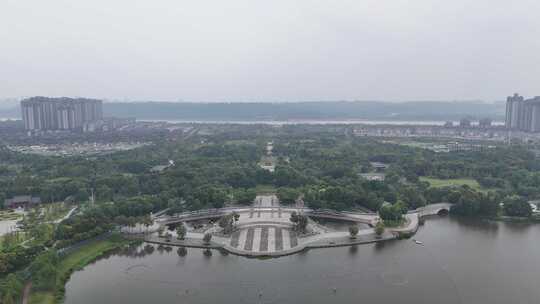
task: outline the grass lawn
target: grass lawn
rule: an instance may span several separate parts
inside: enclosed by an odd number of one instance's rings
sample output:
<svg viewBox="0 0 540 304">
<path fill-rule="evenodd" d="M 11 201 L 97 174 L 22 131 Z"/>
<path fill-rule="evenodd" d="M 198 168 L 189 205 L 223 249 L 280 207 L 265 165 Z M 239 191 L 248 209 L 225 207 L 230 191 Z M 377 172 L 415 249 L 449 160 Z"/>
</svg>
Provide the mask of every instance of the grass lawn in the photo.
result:
<svg viewBox="0 0 540 304">
<path fill-rule="evenodd" d="M 19 244 L 27 240 L 27 238 L 25 232 L 21 231 L 18 231 L 18 237 L 14 244 Z M 0 236 L 0 249 L 2 249 L 3 248 L 5 235 L 1 235 L 3 236 Z"/>
<path fill-rule="evenodd" d="M 79 270 L 94 260 L 99 256 L 106 252 L 119 246 L 125 244 L 122 240 L 114 241 L 109 239 L 92 242 L 81 247 L 77 250 L 69 254 L 62 259 L 59 264 L 57 268 L 60 274 L 67 273 L 70 269 Z"/>
<path fill-rule="evenodd" d="M 66 183 L 72 180 L 72 178 L 68 177 L 58 177 L 60 178 L 56 178 L 47 180 L 48 182 L 53 183 Z"/>
<path fill-rule="evenodd" d="M 433 187 L 437 188 L 444 187 L 458 186 L 467 185 L 476 190 L 483 190 L 480 188 L 482 188 L 476 180 L 468 178 L 450 179 L 441 179 L 429 177 L 420 177 L 420 180 L 424 182 L 428 182 L 432 188 Z"/>
<path fill-rule="evenodd" d="M 77 250 L 63 257 L 58 266 L 57 267 L 58 273 L 57 278 L 57 286 L 64 286 L 72 272 L 83 269 L 87 265 L 103 254 L 122 245 L 126 244 L 127 241 L 106 239 L 107 240 L 100 240 L 92 242 L 81 247 Z M 32 292 L 29 302 L 31 304 L 52 304 L 57 303 L 55 297 L 54 291 L 46 291 Z"/>
<path fill-rule="evenodd" d="M 253 141 L 241 139 L 242 140 L 228 140 L 227 139 L 226 144 L 235 145 L 241 145 L 254 144 L 254 142 Z"/>
<path fill-rule="evenodd" d="M 51 203 L 44 205 L 39 210 L 43 212 L 46 221 L 53 221 L 64 217 L 69 211 L 73 206 L 66 204 L 63 202 L 53 202 L 55 203 Z"/>
<path fill-rule="evenodd" d="M 35 303 L 36 304 L 54 304 L 55 300 L 54 296 L 52 292 L 33 292 L 30 297 L 29 302 L 31 304 Z"/>
<path fill-rule="evenodd" d="M 0 214 L 0 220 L 18 220 L 22 218 L 22 214 L 13 212 L 1 211 Z"/>
</svg>

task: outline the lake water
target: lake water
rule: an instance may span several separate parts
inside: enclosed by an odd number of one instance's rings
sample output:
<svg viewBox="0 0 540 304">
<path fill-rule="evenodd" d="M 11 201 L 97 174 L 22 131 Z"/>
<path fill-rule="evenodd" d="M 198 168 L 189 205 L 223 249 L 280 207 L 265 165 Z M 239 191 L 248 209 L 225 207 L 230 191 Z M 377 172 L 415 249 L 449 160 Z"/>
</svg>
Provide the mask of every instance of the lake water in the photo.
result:
<svg viewBox="0 0 540 304">
<path fill-rule="evenodd" d="M 222 254 L 215 250 L 210 258 L 199 249 L 187 249 L 187 256 L 179 256 L 175 247 L 168 251 L 155 249 L 152 254 L 144 253 L 142 245 L 134 251 L 114 254 L 97 262 L 74 274 L 66 287 L 66 304 L 115 303 L 145 304 L 150 303 L 326 303 L 400 303 L 404 304 L 439 303 L 501 304 L 518 303 L 540 303 L 540 225 L 472 221 L 435 217 L 428 220 L 415 237 L 425 243 L 417 246 L 411 239 L 377 244 L 316 250 L 276 259 L 260 260 Z"/>
</svg>

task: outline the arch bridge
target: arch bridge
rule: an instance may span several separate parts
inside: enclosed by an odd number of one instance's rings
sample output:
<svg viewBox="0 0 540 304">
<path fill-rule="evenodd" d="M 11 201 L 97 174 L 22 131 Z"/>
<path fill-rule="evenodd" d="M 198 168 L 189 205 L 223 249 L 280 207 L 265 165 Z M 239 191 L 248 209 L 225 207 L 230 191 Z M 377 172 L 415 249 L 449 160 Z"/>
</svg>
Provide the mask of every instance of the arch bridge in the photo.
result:
<svg viewBox="0 0 540 304">
<path fill-rule="evenodd" d="M 417 209 L 408 213 L 412 213 L 417 212 L 419 216 L 420 217 L 433 215 L 437 215 L 448 214 L 451 208 L 452 204 L 448 203 L 439 203 L 435 204 L 431 204 Z"/>
</svg>

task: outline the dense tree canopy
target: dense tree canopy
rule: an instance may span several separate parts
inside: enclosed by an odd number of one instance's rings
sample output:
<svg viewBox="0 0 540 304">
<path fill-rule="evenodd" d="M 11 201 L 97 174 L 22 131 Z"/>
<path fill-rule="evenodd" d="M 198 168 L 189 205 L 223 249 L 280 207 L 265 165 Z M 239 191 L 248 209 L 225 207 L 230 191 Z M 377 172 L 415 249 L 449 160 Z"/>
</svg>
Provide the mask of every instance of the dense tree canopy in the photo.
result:
<svg viewBox="0 0 540 304">
<path fill-rule="evenodd" d="M 30 212 L 22 225 L 33 241 L 29 246 L 20 246 L 11 235 L 5 236 L 0 251 L 0 274 L 5 275 L 31 266 L 37 289 L 50 287 L 44 278 L 55 276 L 55 258 L 46 253 L 115 230 L 120 226 L 132 228 L 137 224 L 151 225 L 150 213 L 167 209 L 169 214 L 206 208 L 219 208 L 230 205 L 251 205 L 258 192 L 275 192 L 282 204 L 288 205 L 300 200 L 313 209 L 358 210 L 378 211 L 384 222 L 390 225 L 400 222 L 404 213 L 428 204 L 443 202 L 452 203 L 451 213 L 455 215 L 493 217 L 503 214 L 528 218 L 532 212 L 527 200 L 540 199 L 540 163 L 529 147 L 500 145 L 481 151 L 438 153 L 399 142 L 353 136 L 350 126 L 310 126 L 304 125 L 262 126 L 220 125 L 206 127 L 205 131 L 186 138 L 152 137 L 153 144 L 128 151 L 92 156 L 53 157 L 16 153 L 0 144 L 0 201 L 18 195 L 39 196 L 45 204 L 67 200 L 79 206 L 81 212 L 58 224 L 32 221 L 35 212 Z M 453 177 L 478 182 L 472 186 L 451 185 L 439 186 L 430 184 L 425 177 L 436 178 L 443 182 Z M 273 141 L 272 159 L 277 159 L 274 173 L 260 167 L 261 159 L 268 157 L 265 144 Z M 17 277 L 8 277 L 13 293 L 2 291 L 2 302 L 10 301 L 18 295 Z M 364 174 L 377 171 L 372 162 L 384 162 L 384 180 L 370 180 Z M 302 214 L 295 214 L 291 219 L 297 231 L 304 231 L 309 219 Z M 236 219 L 228 217 L 219 222 L 225 230 L 231 233 Z M 385 227 L 379 226 L 378 231 L 383 234 Z M 158 165 L 164 170 L 150 170 Z M 210 243 L 211 234 L 204 238 Z M 179 228 L 179 236 L 186 232 Z"/>
<path fill-rule="evenodd" d="M 510 216 L 527 217 L 531 216 L 532 212 L 532 209 L 529 203 L 525 200 L 519 197 L 513 196 L 514 197 L 509 197 L 504 200 L 504 210 L 506 214 Z"/>
</svg>

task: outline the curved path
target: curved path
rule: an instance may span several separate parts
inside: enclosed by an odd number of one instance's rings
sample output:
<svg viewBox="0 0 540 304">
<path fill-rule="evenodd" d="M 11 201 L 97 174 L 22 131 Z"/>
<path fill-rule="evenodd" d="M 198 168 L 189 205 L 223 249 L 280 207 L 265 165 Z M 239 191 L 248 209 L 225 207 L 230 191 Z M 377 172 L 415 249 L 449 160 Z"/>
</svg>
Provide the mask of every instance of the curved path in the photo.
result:
<svg viewBox="0 0 540 304">
<path fill-rule="evenodd" d="M 310 217 L 327 218 L 348 221 L 357 222 L 372 225 L 378 221 L 378 215 L 374 213 L 346 212 L 342 212 L 331 210 L 315 210 L 305 207 L 301 208 L 279 207 L 226 207 L 228 208 L 208 209 L 186 212 L 170 216 L 163 215 L 155 218 L 155 220 L 161 224 L 165 225 L 188 221 L 218 218 L 234 212 L 242 214 L 243 213 L 258 214 L 271 214 L 271 218 L 276 218 L 278 214 L 289 214 L 295 212 L 304 214 Z M 288 221 L 289 217 L 285 219 Z"/>
</svg>

